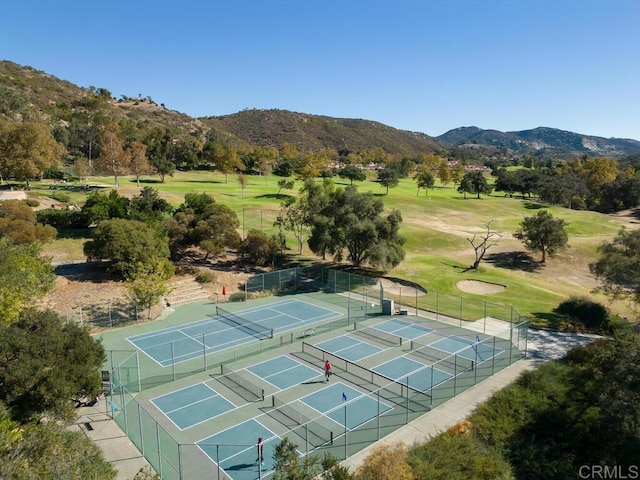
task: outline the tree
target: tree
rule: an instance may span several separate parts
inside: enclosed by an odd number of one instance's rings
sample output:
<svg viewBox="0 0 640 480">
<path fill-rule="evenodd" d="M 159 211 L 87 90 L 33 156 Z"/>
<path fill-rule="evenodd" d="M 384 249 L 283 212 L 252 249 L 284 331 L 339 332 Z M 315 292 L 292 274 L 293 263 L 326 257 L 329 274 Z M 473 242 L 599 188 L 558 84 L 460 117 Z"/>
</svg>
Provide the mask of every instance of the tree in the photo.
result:
<svg viewBox="0 0 640 480">
<path fill-rule="evenodd" d="M 476 234 L 471 238 L 467 238 L 467 239 L 474 249 L 475 256 L 475 260 L 470 269 L 477 269 L 485 255 L 487 250 L 492 246 L 496 245 L 503 236 L 490 228 L 494 220 L 492 220 L 486 224 L 486 233 L 481 236 Z"/>
<path fill-rule="evenodd" d="M 478 171 L 474 171 L 472 172 L 467 172 L 462 179 L 458 188 L 458 192 L 464 193 L 464 197 L 466 200 L 466 193 L 476 194 L 479 200 L 481 194 L 490 194 L 492 191 L 492 187 L 488 183 L 482 172 Z"/>
<path fill-rule="evenodd" d="M 352 165 L 348 165 L 343 168 L 339 170 L 338 174 L 341 178 L 345 178 L 350 180 L 350 184 L 353 185 L 353 180 L 360 181 L 364 181 L 366 178 L 366 174 L 362 169 Z"/>
<path fill-rule="evenodd" d="M 151 187 L 146 186 L 141 191 L 139 195 L 130 199 L 129 214 L 130 219 L 137 220 L 147 223 L 159 222 L 165 216 L 172 211 L 171 205 L 164 199 L 159 196 L 159 192 Z"/>
<path fill-rule="evenodd" d="M 30 179 L 41 177 L 46 169 L 60 164 L 60 159 L 65 151 L 64 147 L 56 142 L 50 130 L 46 125 L 32 122 L 25 122 L 14 124 L 8 121 L 4 121 L 0 117 L 0 179 L 12 176 L 21 181 L 25 181 L 28 185 Z"/>
<path fill-rule="evenodd" d="M 84 243 L 84 252 L 88 261 L 101 260 L 110 260 L 109 271 L 120 275 L 125 278 L 134 273 L 140 264 L 151 265 L 159 259 L 167 259 L 169 255 L 168 237 L 157 229 L 139 221 L 123 219 L 113 219 L 100 222 L 94 230 L 92 235 L 93 239 Z"/>
<path fill-rule="evenodd" d="M 527 217 L 520 223 L 520 228 L 513 236 L 522 241 L 527 250 L 541 252 L 542 256 L 541 263 L 545 263 L 547 254 L 552 257 L 559 251 L 566 247 L 568 240 L 568 236 L 565 229 L 568 223 L 561 219 L 555 219 L 548 211 L 544 210 L 533 216 Z"/>
<path fill-rule="evenodd" d="M 7 326 L 17 321 L 23 309 L 35 303 L 53 288 L 56 278 L 49 258 L 41 257 L 41 245 L 38 243 L 15 245 L 7 238 L 0 238 L 0 325 Z"/>
<path fill-rule="evenodd" d="M 176 168 L 175 163 L 171 160 L 172 138 L 168 131 L 157 128 L 153 130 L 145 141 L 147 148 L 147 153 L 150 164 L 160 177 L 161 183 L 164 183 L 166 175 L 172 176 Z"/>
<path fill-rule="evenodd" d="M 81 210 L 90 224 L 97 223 L 101 221 L 116 218 L 127 218 L 129 215 L 129 208 L 130 202 L 128 198 L 119 194 L 117 190 L 112 190 L 107 194 L 96 192 L 90 194 Z"/>
<path fill-rule="evenodd" d="M 228 175 L 235 172 L 241 168 L 241 162 L 236 148 L 230 145 L 215 140 L 211 140 L 203 147 L 203 157 L 207 163 L 212 164 L 216 170 L 224 174 L 226 184 L 228 181 Z"/>
<path fill-rule="evenodd" d="M 298 244 L 298 254 L 302 256 L 304 242 L 311 230 L 311 215 L 308 209 L 308 204 L 302 199 L 289 199 L 282 204 L 280 212 L 274 224 L 280 227 L 286 231 L 292 232 L 296 239 Z"/>
<path fill-rule="evenodd" d="M 438 176 L 440 180 L 442 185 L 445 186 L 452 180 L 452 174 L 446 159 L 442 159 L 438 166 Z"/>
<path fill-rule="evenodd" d="M 130 293 L 131 297 L 135 304 L 148 309 L 148 314 L 147 318 L 151 319 L 151 310 L 153 306 L 159 302 L 162 297 L 166 295 L 169 291 L 166 281 L 172 277 L 175 271 L 173 265 L 168 259 L 160 258 L 155 258 L 152 263 L 146 264 L 139 263 L 133 268 L 127 279 L 126 286 Z"/>
<path fill-rule="evenodd" d="M 278 192 L 278 196 L 283 188 L 289 190 L 294 188 L 295 182 L 294 180 L 288 180 L 285 178 L 278 180 L 277 184 L 279 188 Z"/>
<path fill-rule="evenodd" d="M 126 150 L 125 154 L 129 157 L 128 161 L 131 173 L 135 176 L 137 185 L 140 188 L 140 176 L 146 174 L 151 173 L 152 167 L 147 158 L 146 152 L 147 146 L 139 142 L 135 142 Z"/>
<path fill-rule="evenodd" d="M 88 394 L 99 394 L 101 386 L 100 367 L 106 359 L 104 350 L 99 340 L 93 338 L 85 328 L 71 322 L 66 322 L 54 312 L 26 309 L 21 312 L 18 319 L 15 323 L 0 328 L 0 399 L 7 407 L 13 419 L 21 421 L 39 419 L 42 414 L 46 413 L 60 419 L 68 420 L 73 417 L 74 408 L 70 400 L 74 395 L 83 390 Z"/>
<path fill-rule="evenodd" d="M 275 238 L 269 238 L 265 233 L 251 229 L 248 233 L 246 238 L 240 242 L 239 251 L 243 259 L 247 260 L 248 262 L 259 266 L 272 265 L 277 257 L 281 252 L 281 246 Z"/>
<path fill-rule="evenodd" d="M 174 256 L 188 247 L 197 246 L 205 251 L 205 259 L 217 256 L 223 252 L 225 248 L 236 248 L 240 242 L 240 237 L 236 229 L 240 226 L 237 214 L 228 207 L 215 203 L 213 197 L 205 193 L 192 193 L 185 194 L 185 201 L 174 213 L 173 218 L 166 221 L 165 226 L 168 232 L 170 240 L 170 250 Z"/>
<path fill-rule="evenodd" d="M 393 445 L 388 445 L 384 444 L 377 447 L 366 457 L 363 463 L 356 471 L 356 477 L 360 480 L 413 480 L 414 477 L 409 466 L 406 462 L 407 454 L 407 447 L 402 443 L 397 443 Z"/>
<path fill-rule="evenodd" d="M 127 172 L 129 165 L 129 157 L 125 154 L 122 143 L 119 137 L 117 127 L 113 125 L 109 125 L 102 134 L 99 145 L 100 149 L 100 155 L 98 162 L 100 169 L 114 176 L 114 184 L 117 189 L 120 186 L 119 181 L 119 177 Z"/>
<path fill-rule="evenodd" d="M 45 243 L 51 241 L 55 238 L 57 233 L 56 229 L 48 225 L 43 225 L 36 222 L 36 214 L 25 202 L 17 200 L 5 200 L 0 205 L 0 237 L 9 237 L 14 244 L 32 243 L 38 241 Z"/>
<path fill-rule="evenodd" d="M 454 187 L 461 182 L 464 177 L 465 173 L 465 168 L 463 163 L 459 161 L 456 161 L 454 166 L 451 172 L 451 180 L 453 181 Z"/>
<path fill-rule="evenodd" d="M 402 246 L 405 240 L 397 233 L 402 219 L 399 211 L 394 210 L 383 217 L 384 203 L 369 193 L 365 194 L 358 193 L 355 188 L 350 186 L 345 189 L 333 189 L 328 186 L 317 188 L 309 183 L 305 185 L 307 208 L 309 212 L 313 212 L 311 219 L 312 231 L 308 245 L 315 254 L 324 256 L 328 253 L 333 254 L 336 260 L 341 261 L 345 256 L 343 252 L 347 251 L 346 258 L 358 267 L 366 262 L 374 266 L 387 269 L 398 265 L 404 257 Z"/>
<path fill-rule="evenodd" d="M 428 189 L 434 187 L 435 180 L 433 175 L 430 170 L 426 169 L 427 168 L 423 168 L 417 172 L 413 177 L 416 182 L 418 188 L 417 195 L 418 195 L 421 188 L 425 188 L 425 196 L 429 195 L 428 194 Z"/>
<path fill-rule="evenodd" d="M 274 453 L 275 465 L 275 473 L 273 477 L 274 480 L 306 480 L 310 478 L 314 478 L 318 473 L 316 466 L 317 461 L 317 457 L 313 455 L 308 455 L 301 459 L 297 450 L 297 445 L 291 442 L 286 436 L 280 443 L 276 445 Z"/>
<path fill-rule="evenodd" d="M 590 265 L 590 270 L 602 283 L 600 290 L 614 298 L 630 299 L 636 303 L 640 303 L 640 230 L 629 230 L 622 228 L 611 242 L 606 242 L 598 247 L 599 259 Z"/>
<path fill-rule="evenodd" d="M 397 186 L 399 182 L 399 175 L 397 170 L 390 168 L 386 168 L 378 171 L 377 176 L 379 183 L 384 187 L 386 187 L 386 194 L 388 195 L 390 186 L 392 188 Z"/>
<path fill-rule="evenodd" d="M 239 183 L 241 187 L 242 195 L 244 198 L 244 192 L 248 184 L 248 177 L 247 175 L 243 173 L 239 173 L 237 177 Z"/>
<path fill-rule="evenodd" d="M 37 424 L 32 422 L 21 424 L 10 420 L 4 406 L 0 406 L 0 477 L 16 480 L 24 480 L 40 478 L 78 478 L 98 480 L 112 480 L 117 473 L 113 466 L 105 460 L 101 449 L 82 433 L 70 431 L 54 422 Z"/>
</svg>

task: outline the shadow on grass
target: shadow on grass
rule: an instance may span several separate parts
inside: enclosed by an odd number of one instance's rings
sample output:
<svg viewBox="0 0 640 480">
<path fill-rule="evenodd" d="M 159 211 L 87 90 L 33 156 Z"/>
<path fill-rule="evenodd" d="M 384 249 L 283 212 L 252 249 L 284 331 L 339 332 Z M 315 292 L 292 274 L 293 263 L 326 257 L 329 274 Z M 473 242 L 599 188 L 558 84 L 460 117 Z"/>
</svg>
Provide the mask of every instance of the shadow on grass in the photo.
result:
<svg viewBox="0 0 640 480">
<path fill-rule="evenodd" d="M 532 312 L 532 318 L 533 316 L 532 322 L 534 326 L 547 328 L 560 331 L 564 329 L 565 325 L 565 316 L 551 312 Z"/>
<path fill-rule="evenodd" d="M 259 198 L 273 199 L 281 201 L 284 201 L 292 197 L 291 195 L 279 193 L 275 193 L 277 194 L 267 194 L 259 195 L 254 198 L 256 198 L 261 199 Z"/>
<path fill-rule="evenodd" d="M 504 252 L 502 253 L 498 253 L 488 254 L 484 257 L 484 261 L 498 267 L 513 270 L 520 270 L 526 272 L 535 272 L 541 269 L 545 265 L 535 260 L 526 252 Z"/>
<path fill-rule="evenodd" d="M 543 205 L 538 203 L 528 202 L 524 202 L 524 207 L 529 210 L 537 210 L 545 208 L 549 208 L 545 205 Z"/>
<path fill-rule="evenodd" d="M 56 238 L 61 239 L 86 239 L 88 240 L 92 238 L 91 229 L 87 228 L 62 228 L 57 230 L 57 234 Z"/>
<path fill-rule="evenodd" d="M 163 182 L 159 179 L 140 179 L 139 183 L 142 184 L 163 184 Z M 136 183 L 135 179 L 133 179 L 132 178 L 131 183 Z"/>
</svg>

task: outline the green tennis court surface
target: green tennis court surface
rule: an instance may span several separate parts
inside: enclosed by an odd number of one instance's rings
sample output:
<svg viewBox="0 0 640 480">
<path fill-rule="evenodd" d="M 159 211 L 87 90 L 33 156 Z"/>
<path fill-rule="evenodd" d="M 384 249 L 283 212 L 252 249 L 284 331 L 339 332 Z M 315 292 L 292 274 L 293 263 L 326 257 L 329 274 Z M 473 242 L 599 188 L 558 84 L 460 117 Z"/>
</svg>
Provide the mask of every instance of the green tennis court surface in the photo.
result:
<svg viewBox="0 0 640 480">
<path fill-rule="evenodd" d="M 421 392 L 426 392 L 430 389 L 450 379 L 452 375 L 430 365 L 418 362 L 405 357 L 399 357 L 372 368 L 373 371 L 404 385 L 414 390 Z"/>
<path fill-rule="evenodd" d="M 299 300 L 287 300 L 260 307 L 234 312 L 233 321 L 229 317 L 219 316 L 212 313 L 211 317 L 182 325 L 140 335 L 128 337 L 127 340 L 146 354 L 161 366 L 166 367 L 214 352 L 232 348 L 254 341 L 258 338 L 266 338 L 265 331 L 281 333 L 342 315 L 340 313 Z M 238 321 L 247 323 L 238 325 Z"/>
<path fill-rule="evenodd" d="M 181 430 L 191 427 L 234 409 L 235 405 L 223 397 L 210 387 L 203 383 L 200 383 L 151 399 L 152 403 Z"/>
<path fill-rule="evenodd" d="M 282 439 L 255 419 L 251 419 L 198 441 L 197 445 L 210 459 L 230 477 L 234 480 L 254 480 L 271 472 L 275 464 L 273 457 L 275 447 Z M 263 462 L 258 462 L 257 440 L 263 438 Z M 245 439 L 255 443 L 240 443 Z"/>
<path fill-rule="evenodd" d="M 479 337 L 473 339 L 452 335 L 432 343 L 429 346 L 446 352 L 450 354 L 455 354 L 477 363 L 485 361 L 502 352 L 503 350 L 481 342 Z"/>
</svg>

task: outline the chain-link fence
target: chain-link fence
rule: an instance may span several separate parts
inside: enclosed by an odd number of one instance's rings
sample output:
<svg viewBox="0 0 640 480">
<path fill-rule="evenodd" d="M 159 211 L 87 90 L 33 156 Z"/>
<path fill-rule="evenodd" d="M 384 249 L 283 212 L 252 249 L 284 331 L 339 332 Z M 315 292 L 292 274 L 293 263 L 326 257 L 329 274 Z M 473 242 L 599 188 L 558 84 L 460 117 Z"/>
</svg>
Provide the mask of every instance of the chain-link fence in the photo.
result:
<svg viewBox="0 0 640 480">
<path fill-rule="evenodd" d="M 322 414 L 291 429 L 277 432 L 280 437 L 297 438 L 298 450 L 303 456 L 328 453 L 341 461 L 509 365 L 526 356 L 528 322 L 510 307 L 458 296 L 425 291 L 418 288 L 394 291 L 381 280 L 321 267 L 306 267 L 277 271 L 253 276 L 246 283 L 242 300 L 273 295 L 301 294 L 333 306 L 344 315 L 304 330 L 289 332 L 232 349 L 207 354 L 204 348 L 201 357 L 184 362 L 172 361 L 169 368 L 159 368 L 146 356 L 133 351 L 110 351 L 108 368 L 111 372 L 110 404 L 112 416 L 163 479 L 210 478 L 229 479 L 220 465 L 219 452 L 230 447 L 226 444 L 210 444 L 181 442 L 174 438 L 136 398 L 136 392 L 205 371 L 224 371 L 223 366 L 253 355 L 295 343 L 301 349 L 291 353 L 304 361 L 332 360 L 336 376 L 366 392 L 356 401 L 347 401 L 331 414 L 345 429 L 331 432 L 330 441 L 315 443 L 308 440 L 327 432 L 316 433 L 325 419 Z M 381 314 L 392 300 L 394 304 L 391 315 L 416 314 L 412 321 L 426 324 L 435 322 L 444 335 L 458 333 L 463 325 L 486 335 L 470 345 L 470 354 L 433 355 L 431 365 L 409 378 L 392 380 L 376 373 L 360 362 L 351 362 L 315 347 L 308 338 L 352 325 L 356 326 Z M 399 354 L 418 357 L 432 354 L 427 346 L 413 342 L 398 345 Z M 360 418 L 359 405 L 365 399 L 377 409 L 375 417 L 361 424 L 350 425 L 350 419 Z M 478 352 L 492 352 L 487 358 L 481 359 Z M 207 343 L 203 335 L 202 345 Z"/>
</svg>

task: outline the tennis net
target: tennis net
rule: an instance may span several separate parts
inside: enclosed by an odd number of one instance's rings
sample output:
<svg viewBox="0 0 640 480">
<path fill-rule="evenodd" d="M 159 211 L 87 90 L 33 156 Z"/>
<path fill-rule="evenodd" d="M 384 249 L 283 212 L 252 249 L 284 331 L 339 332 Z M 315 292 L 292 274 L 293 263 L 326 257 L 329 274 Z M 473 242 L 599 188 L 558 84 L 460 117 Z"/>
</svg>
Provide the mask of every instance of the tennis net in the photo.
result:
<svg viewBox="0 0 640 480">
<path fill-rule="evenodd" d="M 238 372 L 230 370 L 224 365 L 221 365 L 221 371 L 222 375 L 216 378 L 219 382 L 226 386 L 247 401 L 252 402 L 260 400 L 264 400 L 264 389 L 263 389 L 240 375 Z"/>
<path fill-rule="evenodd" d="M 219 306 L 216 306 L 216 313 L 222 320 L 224 322 L 244 332 L 254 336 L 260 339 L 273 338 L 274 334 L 274 330 L 242 317 L 237 314 L 228 311 Z"/>
<path fill-rule="evenodd" d="M 333 432 L 328 428 L 318 423 L 318 420 L 313 420 L 301 413 L 300 410 L 290 403 L 284 403 L 274 395 L 272 398 L 272 409 L 265 411 L 268 415 L 297 434 L 315 448 L 333 443 Z"/>
<path fill-rule="evenodd" d="M 403 338 L 399 336 L 377 329 L 373 327 L 367 327 L 367 326 L 358 328 L 356 323 L 354 323 L 354 334 L 364 337 L 372 339 L 384 345 L 391 346 L 402 346 L 403 342 Z"/>
<path fill-rule="evenodd" d="M 460 355 L 453 354 L 449 354 L 443 357 L 442 353 L 432 347 L 420 343 L 414 340 L 412 340 L 410 344 L 410 354 L 417 356 L 429 361 L 433 365 L 445 366 L 451 370 L 454 374 L 473 369 L 474 365 L 473 361 Z"/>
</svg>

